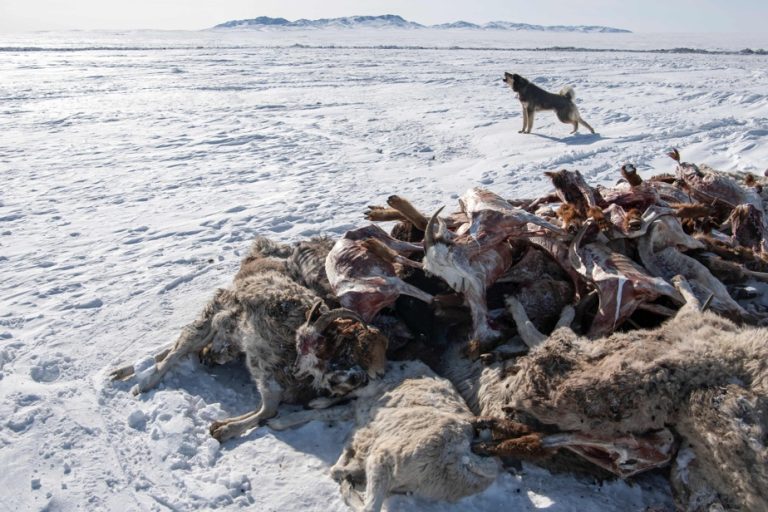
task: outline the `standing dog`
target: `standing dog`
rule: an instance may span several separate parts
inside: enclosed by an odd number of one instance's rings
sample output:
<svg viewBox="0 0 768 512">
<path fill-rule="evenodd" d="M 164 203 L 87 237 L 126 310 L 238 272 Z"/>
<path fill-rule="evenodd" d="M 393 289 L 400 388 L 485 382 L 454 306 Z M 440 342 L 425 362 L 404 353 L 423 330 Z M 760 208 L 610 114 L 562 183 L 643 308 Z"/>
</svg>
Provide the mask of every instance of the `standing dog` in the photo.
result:
<svg viewBox="0 0 768 512">
<path fill-rule="evenodd" d="M 559 94 L 554 94 L 544 90 L 518 74 L 505 73 L 503 81 L 517 93 L 523 108 L 523 129 L 518 133 L 530 133 L 533 125 L 535 111 L 554 110 L 559 120 L 564 123 L 573 124 L 573 133 L 577 133 L 579 122 L 594 134 L 594 130 L 587 122 L 582 119 L 574 102 L 575 96 L 574 90 L 569 86 L 562 89 Z"/>
</svg>

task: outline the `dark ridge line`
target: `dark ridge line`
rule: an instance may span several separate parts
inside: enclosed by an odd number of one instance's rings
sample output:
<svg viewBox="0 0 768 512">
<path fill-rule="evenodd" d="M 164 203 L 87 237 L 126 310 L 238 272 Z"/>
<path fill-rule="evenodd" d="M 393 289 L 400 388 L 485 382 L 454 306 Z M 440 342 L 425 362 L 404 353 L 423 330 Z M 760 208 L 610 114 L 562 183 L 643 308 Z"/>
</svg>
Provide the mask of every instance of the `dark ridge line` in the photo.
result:
<svg viewBox="0 0 768 512">
<path fill-rule="evenodd" d="M 248 50 L 271 49 L 310 49 L 333 50 L 384 50 L 475 51 L 537 52 L 610 53 L 669 54 L 719 55 L 731 55 L 735 56 L 754 55 L 763 56 L 768 55 L 768 50 L 747 48 L 740 50 L 711 50 L 682 47 L 665 49 L 630 49 L 608 48 L 591 48 L 567 46 L 537 47 L 531 48 L 497 47 L 433 46 L 387 45 L 314 45 L 294 44 L 290 45 L 241 46 L 181 46 L 177 47 L 169 46 L 134 46 L 58 47 L 10 46 L 0 47 L 0 52 L 81 52 L 104 51 L 167 51 L 190 50 Z"/>
</svg>

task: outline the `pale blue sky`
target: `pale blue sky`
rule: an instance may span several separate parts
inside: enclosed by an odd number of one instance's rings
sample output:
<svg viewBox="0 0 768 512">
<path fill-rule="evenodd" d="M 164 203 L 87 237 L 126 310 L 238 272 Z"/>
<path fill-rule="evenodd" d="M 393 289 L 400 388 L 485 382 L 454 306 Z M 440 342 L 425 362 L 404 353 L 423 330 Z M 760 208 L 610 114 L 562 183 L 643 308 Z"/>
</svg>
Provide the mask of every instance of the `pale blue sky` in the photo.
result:
<svg viewBox="0 0 768 512">
<path fill-rule="evenodd" d="M 412 21 L 428 24 L 462 20 L 480 23 L 497 20 L 549 25 L 560 24 L 576 25 L 585 24 L 603 25 L 629 29 L 638 32 L 764 32 L 768 11 L 768 0 L 630 0 L 613 2 L 605 0 L 481 0 L 461 1 L 435 0 L 201 0 L 0 0 L 0 32 L 69 29 L 128 29 L 143 28 L 166 29 L 202 29 L 233 19 L 251 18 L 262 15 L 291 19 L 386 14 L 398 14 Z"/>
</svg>

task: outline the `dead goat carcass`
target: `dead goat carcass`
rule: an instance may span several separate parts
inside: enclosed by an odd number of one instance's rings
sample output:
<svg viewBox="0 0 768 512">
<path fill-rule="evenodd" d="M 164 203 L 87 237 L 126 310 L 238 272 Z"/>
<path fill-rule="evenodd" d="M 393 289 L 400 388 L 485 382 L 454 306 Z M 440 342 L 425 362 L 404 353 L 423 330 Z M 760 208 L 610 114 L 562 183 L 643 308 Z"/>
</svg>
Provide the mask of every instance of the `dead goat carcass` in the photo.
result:
<svg viewBox="0 0 768 512">
<path fill-rule="evenodd" d="M 265 239 L 258 239 L 249 254 L 244 260 L 231 288 L 218 290 L 197 319 L 185 327 L 173 347 L 156 356 L 156 364 L 140 375 L 134 393 L 144 392 L 157 385 L 170 368 L 186 355 L 200 352 L 220 335 L 245 354 L 247 367 L 260 393 L 262 402 L 260 408 L 242 416 L 216 422 L 211 427 L 211 434 L 221 441 L 240 434 L 275 415 L 280 402 L 303 403 L 322 393 L 341 394 L 366 383 L 368 373 L 377 374 L 384 362 L 372 360 L 355 348 L 332 344 L 332 350 L 322 351 L 323 360 L 314 363 L 322 369 L 308 376 L 296 374 L 297 346 L 318 349 L 318 342 L 302 340 L 301 333 L 310 332 L 308 315 L 311 310 L 317 311 L 321 300 L 315 292 L 292 279 L 288 261 L 280 256 L 293 254 L 292 249 L 283 249 Z M 358 329 L 362 338 L 368 337 L 372 343 L 386 345 L 386 338 L 355 318 L 354 329 Z M 126 378 L 134 372 L 130 366 L 112 372 L 113 378 Z"/>
<path fill-rule="evenodd" d="M 303 411 L 269 420 L 268 425 L 275 429 L 284 429 L 313 420 L 333 421 L 355 418 L 356 427 L 337 462 L 331 469 L 331 476 L 339 483 L 346 503 L 356 510 L 379 511 L 386 497 L 394 493 L 412 493 L 422 498 L 451 501 L 482 491 L 496 479 L 500 466 L 495 460 L 481 458 L 470 450 L 474 434 L 474 416 L 450 382 L 438 376 L 423 363 L 416 361 L 390 363 L 384 377 L 356 390 L 349 395 L 358 397 L 352 403 L 323 409 Z"/>
<path fill-rule="evenodd" d="M 700 304 L 683 278 L 674 279 L 686 302 L 675 317 L 656 329 L 630 331 L 592 340 L 577 336 L 568 328 L 560 328 L 547 337 L 537 332 L 521 311 L 513 311 L 520 335 L 535 349 L 517 361 L 507 376 L 484 389 L 506 411 L 535 418 L 539 423 L 557 427 L 559 434 L 533 434 L 530 428 L 522 437 L 487 444 L 481 449 L 493 453 L 521 455 L 521 444 L 530 454 L 565 447 L 622 477 L 668 463 L 674 454 L 673 438 L 667 429 L 673 429 L 683 440 L 688 451 L 677 465 L 688 467 L 695 456 L 695 473 L 688 478 L 700 478 L 695 487 L 711 489 L 710 497 L 718 496 L 725 506 L 745 510 L 768 510 L 768 329 L 741 327 L 711 312 L 702 312 Z"/>
</svg>

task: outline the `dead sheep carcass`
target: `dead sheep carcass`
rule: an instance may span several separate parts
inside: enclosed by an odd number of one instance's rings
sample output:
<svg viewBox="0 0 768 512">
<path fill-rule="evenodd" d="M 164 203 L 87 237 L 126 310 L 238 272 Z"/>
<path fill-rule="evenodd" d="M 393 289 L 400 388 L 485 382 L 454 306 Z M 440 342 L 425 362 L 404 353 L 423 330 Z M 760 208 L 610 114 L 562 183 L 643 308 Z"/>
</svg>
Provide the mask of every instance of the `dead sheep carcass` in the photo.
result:
<svg viewBox="0 0 768 512">
<path fill-rule="evenodd" d="M 564 447 L 622 477 L 669 463 L 675 452 L 675 440 L 670 429 L 683 439 L 683 447 L 673 468 L 682 508 L 694 511 L 717 501 L 728 509 L 768 510 L 768 337 L 768 329 L 741 327 L 711 312 L 701 312 L 700 304 L 685 281 L 676 277 L 676 286 L 687 302 L 675 317 L 654 330 L 629 331 L 591 340 L 576 335 L 569 327 L 558 328 L 548 337 L 537 332 L 518 305 L 511 306 L 520 334 L 533 350 L 504 372 L 485 372 L 480 392 L 480 403 L 496 403 L 495 414 L 534 418 L 539 423 L 558 430 L 547 435 L 521 425 L 513 436 L 480 446 L 480 451 L 506 455 L 543 454 Z M 515 430 L 503 421 L 497 422 L 500 430 Z"/>
<path fill-rule="evenodd" d="M 275 415 L 280 402 L 304 403 L 320 394 L 341 394 L 366 383 L 368 378 L 379 374 L 384 369 L 387 339 L 377 329 L 366 326 L 354 313 L 345 310 L 323 311 L 322 300 L 315 291 L 297 281 L 323 284 L 322 276 L 313 276 L 307 270 L 324 268 L 324 264 L 313 264 L 313 258 L 324 259 L 323 242 L 315 247 L 300 244 L 295 248 L 276 244 L 264 238 L 258 238 L 245 258 L 230 288 L 218 290 L 195 321 L 184 327 L 174 346 L 155 356 L 156 365 L 140 375 L 133 392 L 142 393 L 156 386 L 167 372 L 183 357 L 203 351 L 205 357 L 218 361 L 230 359 L 235 353 L 244 352 L 247 367 L 260 393 L 262 402 L 260 408 L 242 416 L 215 422 L 211 427 L 211 434 L 221 441 L 237 436 Z M 328 328 L 343 318 L 352 319 L 345 327 L 346 332 L 354 331 L 355 346 L 332 343 L 317 334 L 317 327 Z M 320 350 L 322 357 L 313 359 L 313 373 L 299 373 L 297 367 L 297 346 L 304 347 L 305 356 Z M 133 375 L 132 365 L 113 371 L 111 377 L 123 379 Z M 301 333 L 313 332 L 312 340 L 303 339 Z"/>
<path fill-rule="evenodd" d="M 267 421 L 271 429 L 282 430 L 313 420 L 333 421 L 355 419 L 356 426 L 339 459 L 331 469 L 331 476 L 339 483 L 346 503 L 354 509 L 368 512 L 379 511 L 386 497 L 394 493 L 412 493 L 422 498 L 451 501 L 482 491 L 496 479 L 500 465 L 493 459 L 481 457 L 471 452 L 475 420 L 474 416 L 450 382 L 438 376 L 420 361 L 390 362 L 385 376 L 353 391 L 350 395 L 357 399 L 345 405 L 297 412 Z M 317 407 L 331 405 L 331 401 L 319 399 L 311 404 Z"/>
</svg>

